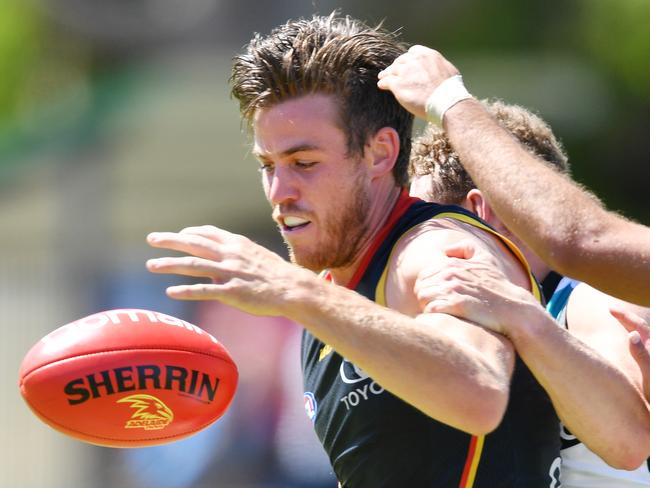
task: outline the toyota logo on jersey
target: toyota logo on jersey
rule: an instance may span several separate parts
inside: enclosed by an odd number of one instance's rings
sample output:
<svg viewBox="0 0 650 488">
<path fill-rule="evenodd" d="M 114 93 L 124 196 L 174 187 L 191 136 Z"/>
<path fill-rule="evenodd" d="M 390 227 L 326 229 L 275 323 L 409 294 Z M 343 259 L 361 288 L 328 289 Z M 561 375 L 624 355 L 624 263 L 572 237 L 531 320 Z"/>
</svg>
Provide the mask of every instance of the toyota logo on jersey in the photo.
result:
<svg viewBox="0 0 650 488">
<path fill-rule="evenodd" d="M 369 378 L 369 376 L 360 368 L 348 360 L 344 359 L 341 364 L 340 371 L 340 375 L 343 382 L 349 384 L 354 384 Z"/>
</svg>

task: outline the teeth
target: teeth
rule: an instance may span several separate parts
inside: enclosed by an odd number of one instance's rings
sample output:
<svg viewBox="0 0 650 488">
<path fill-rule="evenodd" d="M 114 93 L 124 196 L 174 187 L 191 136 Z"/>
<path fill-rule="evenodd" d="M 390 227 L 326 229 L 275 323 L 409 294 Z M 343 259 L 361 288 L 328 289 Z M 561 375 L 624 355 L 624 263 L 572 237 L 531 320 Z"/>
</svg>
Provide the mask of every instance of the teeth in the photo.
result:
<svg viewBox="0 0 650 488">
<path fill-rule="evenodd" d="M 308 220 L 297 217 L 292 216 L 288 216 L 284 218 L 284 225 L 290 228 L 305 224 L 309 222 Z"/>
</svg>

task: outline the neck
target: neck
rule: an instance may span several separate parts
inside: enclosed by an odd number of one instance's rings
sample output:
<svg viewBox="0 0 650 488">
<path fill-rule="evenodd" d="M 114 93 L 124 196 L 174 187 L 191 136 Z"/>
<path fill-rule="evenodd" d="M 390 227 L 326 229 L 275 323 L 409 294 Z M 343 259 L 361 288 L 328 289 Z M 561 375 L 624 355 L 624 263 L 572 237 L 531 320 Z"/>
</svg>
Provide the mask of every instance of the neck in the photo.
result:
<svg viewBox="0 0 650 488">
<path fill-rule="evenodd" d="M 357 271 L 364 257 L 374 242 L 377 235 L 384 226 L 397 202 L 402 189 L 393 185 L 383 191 L 379 191 L 374 195 L 370 205 L 368 217 L 368 230 L 356 255 L 352 263 L 346 267 L 330 269 L 329 272 L 334 283 L 343 286 L 347 285 Z"/>
</svg>

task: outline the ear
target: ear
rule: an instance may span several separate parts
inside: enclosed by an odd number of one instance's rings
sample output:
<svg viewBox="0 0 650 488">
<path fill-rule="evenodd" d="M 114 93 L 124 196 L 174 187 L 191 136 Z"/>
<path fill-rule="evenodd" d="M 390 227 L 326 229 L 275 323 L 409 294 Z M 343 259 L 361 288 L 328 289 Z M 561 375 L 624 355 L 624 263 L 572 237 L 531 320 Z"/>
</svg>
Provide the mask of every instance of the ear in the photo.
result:
<svg viewBox="0 0 650 488">
<path fill-rule="evenodd" d="M 383 127 L 376 132 L 370 139 L 366 145 L 364 153 L 364 158 L 369 165 L 372 178 L 380 177 L 392 171 L 398 156 L 400 148 L 399 136 L 396 130 L 390 127 Z"/>
<path fill-rule="evenodd" d="M 467 194 L 464 206 L 488 223 L 493 224 L 495 216 L 490 206 L 479 189 L 472 189 Z"/>
</svg>

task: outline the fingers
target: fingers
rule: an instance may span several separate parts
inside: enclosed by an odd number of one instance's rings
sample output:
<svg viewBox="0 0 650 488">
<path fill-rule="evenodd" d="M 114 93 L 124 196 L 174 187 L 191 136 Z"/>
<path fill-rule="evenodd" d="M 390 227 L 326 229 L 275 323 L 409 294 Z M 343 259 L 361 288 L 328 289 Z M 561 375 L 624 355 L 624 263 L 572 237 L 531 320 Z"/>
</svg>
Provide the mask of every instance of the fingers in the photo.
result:
<svg viewBox="0 0 650 488">
<path fill-rule="evenodd" d="M 196 235 L 204 237 L 216 242 L 224 242 L 235 237 L 237 235 L 230 232 L 220 228 L 214 226 L 208 225 L 204 225 L 202 226 L 195 226 L 187 227 L 181 230 L 180 234 Z"/>
<path fill-rule="evenodd" d="M 629 346 L 630 353 L 640 368 L 643 380 L 643 390 L 647 400 L 650 401 L 650 340 L 650 325 L 640 316 L 618 304 L 612 304 L 609 311 L 628 332 Z"/>
<path fill-rule="evenodd" d="M 378 73 L 378 77 L 380 80 L 390 76 L 394 76 L 398 74 L 399 67 L 400 67 L 406 64 L 410 58 L 409 52 L 402 54 L 396 58 L 394 60 L 390 65 L 383 70 Z"/>
<path fill-rule="evenodd" d="M 427 313 L 437 312 L 455 315 L 463 315 L 463 309 L 466 301 L 475 299 L 472 284 L 472 279 L 462 267 L 448 266 L 442 269 L 432 268 L 422 270 L 418 276 L 414 285 L 414 292 L 422 310 Z"/>
<path fill-rule="evenodd" d="M 392 81 L 389 77 L 385 76 L 385 77 L 380 78 L 377 83 L 377 87 L 382 90 L 392 91 Z"/>
<path fill-rule="evenodd" d="M 378 73 L 378 88 L 395 92 L 401 87 L 401 92 L 405 89 L 404 85 L 418 78 L 413 73 L 422 69 L 419 57 L 424 53 L 428 51 L 436 52 L 422 46 L 413 46 L 406 52 L 399 56 L 386 68 Z M 416 70 L 413 69 L 412 63 L 417 63 Z"/>
<path fill-rule="evenodd" d="M 208 259 L 218 259 L 220 255 L 218 248 L 218 243 L 201 235 L 185 234 L 169 232 L 155 232 L 147 235 L 147 241 L 149 245 L 155 248 L 159 248 L 182 252 Z"/>
<path fill-rule="evenodd" d="M 450 258 L 465 259 L 471 259 L 476 254 L 477 248 L 475 242 L 468 240 L 463 240 L 453 244 L 445 248 L 443 252 Z"/>
<path fill-rule="evenodd" d="M 612 316 L 614 316 L 628 332 L 637 332 L 646 337 L 650 336 L 650 327 L 642 317 L 616 304 L 612 304 L 609 309 Z"/>
<path fill-rule="evenodd" d="M 638 331 L 634 331 L 629 333 L 629 349 L 631 354 L 637 363 L 641 371 L 643 379 L 643 390 L 647 400 L 650 401 L 650 353 L 648 350 L 648 344 L 644 344 Z"/>
<path fill-rule="evenodd" d="M 188 227 L 183 229 L 179 232 L 156 232 L 150 233 L 147 237 L 147 243 L 153 247 L 172 250 L 186 253 L 207 259 L 215 260 L 219 260 L 223 258 L 223 253 L 227 251 L 223 246 L 226 244 L 239 244 L 246 238 L 212 226 L 200 226 L 196 227 Z"/>
<path fill-rule="evenodd" d="M 179 285 L 171 286 L 166 289 L 166 293 L 170 298 L 178 300 L 189 300 L 193 301 L 210 300 L 214 300 L 219 298 L 222 285 L 206 283 L 198 283 L 200 284 Z"/>
<path fill-rule="evenodd" d="M 198 227 L 189 227 L 177 232 L 152 232 L 147 237 L 148 244 L 155 248 L 166 249 L 186 253 L 190 256 L 172 257 L 166 257 L 150 259 L 146 262 L 146 267 L 150 272 L 160 274 L 173 274 L 199 278 L 210 278 L 214 282 L 218 281 L 220 273 L 218 266 L 222 257 L 218 247 L 232 234 L 212 226 L 202 226 Z M 214 299 L 218 284 L 214 283 L 200 283 L 201 284 L 172 286 L 167 289 L 167 295 L 171 298 L 183 300 L 203 300 Z"/>
<path fill-rule="evenodd" d="M 466 315 L 465 308 L 464 306 L 471 300 L 471 297 L 465 296 L 451 292 L 444 295 L 441 295 L 436 298 L 428 300 L 422 307 L 422 313 L 444 313 L 462 318 Z"/>
<path fill-rule="evenodd" d="M 203 277 L 216 278 L 218 271 L 216 262 L 206 259 L 200 258 L 193 256 L 187 256 L 183 257 L 179 257 L 169 258 L 171 257 L 150 259 L 146 263 L 146 267 L 150 272 L 160 274 L 175 274 L 194 277 Z"/>
</svg>

